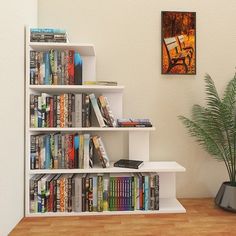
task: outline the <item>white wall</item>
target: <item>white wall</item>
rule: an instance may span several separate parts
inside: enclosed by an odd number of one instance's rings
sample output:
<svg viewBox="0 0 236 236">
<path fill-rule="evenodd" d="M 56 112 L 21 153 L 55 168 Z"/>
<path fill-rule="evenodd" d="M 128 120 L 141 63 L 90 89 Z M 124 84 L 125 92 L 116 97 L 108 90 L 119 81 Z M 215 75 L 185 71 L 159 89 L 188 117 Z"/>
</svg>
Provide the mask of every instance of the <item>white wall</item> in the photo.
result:
<svg viewBox="0 0 236 236">
<path fill-rule="evenodd" d="M 150 117 L 157 128 L 151 135 L 150 156 L 152 160 L 175 160 L 186 167 L 187 171 L 177 175 L 177 191 L 179 197 L 201 197 L 214 196 L 221 182 L 227 179 L 227 174 L 222 163 L 216 162 L 195 143 L 187 134 L 186 130 L 177 118 L 179 114 L 189 115 L 191 107 L 195 103 L 204 104 L 204 85 L 203 76 L 207 71 L 215 79 L 216 85 L 222 93 L 226 84 L 232 77 L 235 71 L 236 53 L 236 29 L 235 25 L 236 19 L 236 0 L 225 1 L 213 0 L 197 0 L 193 1 L 185 0 L 174 1 L 170 0 L 98 0 L 69 0 L 65 1 L 61 0 L 39 0 L 38 17 L 39 25 L 61 27 L 67 29 L 72 42 L 86 42 L 95 44 L 97 55 L 97 79 L 114 80 L 121 84 L 125 85 L 124 108 L 125 117 Z M 161 75 L 161 55 L 160 43 L 161 21 L 161 10 L 173 10 L 196 11 L 197 15 L 197 76 L 173 76 Z M 127 154 L 127 144 L 122 152 L 114 140 L 111 151 L 116 155 L 119 151 Z"/>
<path fill-rule="evenodd" d="M 0 106 L 1 116 L 0 129 L 1 133 L 0 138 L 0 236 L 4 236 L 8 234 L 13 227 L 17 224 L 24 214 L 24 24 L 36 24 L 37 20 L 37 0 L 22 0 L 20 1 L 7 1 L 1 2 L 0 13 L 0 42 L 1 46 L 0 61 L 0 81 L 1 85 L 0 100 Z"/>
</svg>

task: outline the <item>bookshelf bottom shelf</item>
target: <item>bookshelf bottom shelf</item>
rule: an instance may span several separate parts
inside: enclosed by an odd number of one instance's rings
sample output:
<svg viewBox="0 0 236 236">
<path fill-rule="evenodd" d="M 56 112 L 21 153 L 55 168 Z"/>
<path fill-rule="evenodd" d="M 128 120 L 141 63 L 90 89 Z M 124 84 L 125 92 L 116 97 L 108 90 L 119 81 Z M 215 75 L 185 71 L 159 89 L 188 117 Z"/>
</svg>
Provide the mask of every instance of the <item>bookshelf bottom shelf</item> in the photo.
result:
<svg viewBox="0 0 236 236">
<path fill-rule="evenodd" d="M 56 212 L 36 213 L 32 213 L 26 214 L 26 217 L 37 217 L 62 216 L 84 216 L 113 215 L 118 215 L 147 214 L 154 214 L 173 213 L 186 213 L 186 210 L 177 199 L 173 198 L 162 198 L 164 199 L 160 199 L 160 209 L 158 210 L 150 210 L 146 211 L 142 210 L 128 211 L 113 211 L 93 212 Z"/>
</svg>

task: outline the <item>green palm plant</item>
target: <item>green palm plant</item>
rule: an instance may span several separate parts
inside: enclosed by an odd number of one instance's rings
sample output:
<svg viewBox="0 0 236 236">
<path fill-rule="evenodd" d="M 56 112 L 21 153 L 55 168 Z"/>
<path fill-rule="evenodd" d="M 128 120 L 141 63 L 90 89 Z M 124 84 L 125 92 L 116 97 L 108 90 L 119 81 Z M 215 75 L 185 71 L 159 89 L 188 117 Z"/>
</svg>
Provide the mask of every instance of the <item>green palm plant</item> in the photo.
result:
<svg viewBox="0 0 236 236">
<path fill-rule="evenodd" d="M 190 119 L 183 116 L 179 116 L 179 118 L 183 123 L 188 130 L 191 136 L 193 136 L 202 147 L 218 161 L 224 161 L 226 167 L 229 175 L 230 185 L 236 186 L 236 74 L 233 79 L 229 81 L 225 90 L 222 98 L 220 98 L 216 89 L 214 82 L 210 76 L 206 75 L 205 77 L 207 101 L 206 107 L 198 105 L 193 105 L 192 112 L 192 118 Z"/>
</svg>

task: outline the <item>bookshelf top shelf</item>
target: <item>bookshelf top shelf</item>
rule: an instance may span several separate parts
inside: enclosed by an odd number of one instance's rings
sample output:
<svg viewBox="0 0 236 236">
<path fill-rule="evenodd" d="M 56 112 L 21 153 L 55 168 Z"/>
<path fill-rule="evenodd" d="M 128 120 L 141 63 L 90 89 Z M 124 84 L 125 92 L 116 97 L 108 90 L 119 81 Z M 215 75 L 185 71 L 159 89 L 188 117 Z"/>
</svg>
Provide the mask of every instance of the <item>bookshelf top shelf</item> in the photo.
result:
<svg viewBox="0 0 236 236">
<path fill-rule="evenodd" d="M 95 48 L 93 44 L 86 44 L 80 43 L 82 44 L 67 43 L 63 43 L 45 42 L 30 42 L 29 45 L 31 49 L 32 50 L 36 50 L 44 51 L 52 49 L 62 50 L 67 49 L 71 49 L 75 50 L 79 52 L 81 56 L 95 56 Z"/>
<path fill-rule="evenodd" d="M 29 173 L 32 174 L 47 174 L 68 173 L 127 173 L 148 172 L 159 172 L 157 173 L 164 172 L 184 172 L 185 168 L 176 162 L 174 161 L 160 161 L 156 162 L 144 162 L 144 165 L 138 169 L 125 168 L 113 167 L 113 163 L 111 163 L 111 167 L 107 168 L 100 168 L 80 169 L 52 169 L 48 170 L 46 169 L 34 170 L 30 170 Z"/>
<path fill-rule="evenodd" d="M 29 85 L 29 89 L 31 89 L 35 91 L 48 93 L 53 92 L 86 92 L 92 92 L 90 93 L 97 92 L 105 92 L 120 93 L 124 90 L 124 86 L 113 86 L 95 85 Z"/>
</svg>

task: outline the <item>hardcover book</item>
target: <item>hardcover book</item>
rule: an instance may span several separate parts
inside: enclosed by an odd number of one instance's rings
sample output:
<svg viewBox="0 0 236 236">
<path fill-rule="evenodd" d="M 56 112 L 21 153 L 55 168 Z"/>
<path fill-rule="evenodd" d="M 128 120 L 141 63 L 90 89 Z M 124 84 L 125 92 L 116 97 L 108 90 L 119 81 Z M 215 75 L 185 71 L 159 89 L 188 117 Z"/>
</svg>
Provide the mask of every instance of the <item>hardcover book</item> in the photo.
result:
<svg viewBox="0 0 236 236">
<path fill-rule="evenodd" d="M 94 110 L 96 116 L 99 124 L 101 128 L 102 127 L 106 127 L 106 126 L 104 122 L 103 117 L 100 110 L 98 105 L 97 100 L 94 94 L 90 94 L 89 96 L 91 101 L 92 106 Z"/>
<path fill-rule="evenodd" d="M 130 168 L 137 169 L 138 169 L 144 164 L 143 161 L 133 160 L 124 159 L 120 159 L 120 160 L 114 163 L 114 167 Z"/>
</svg>

